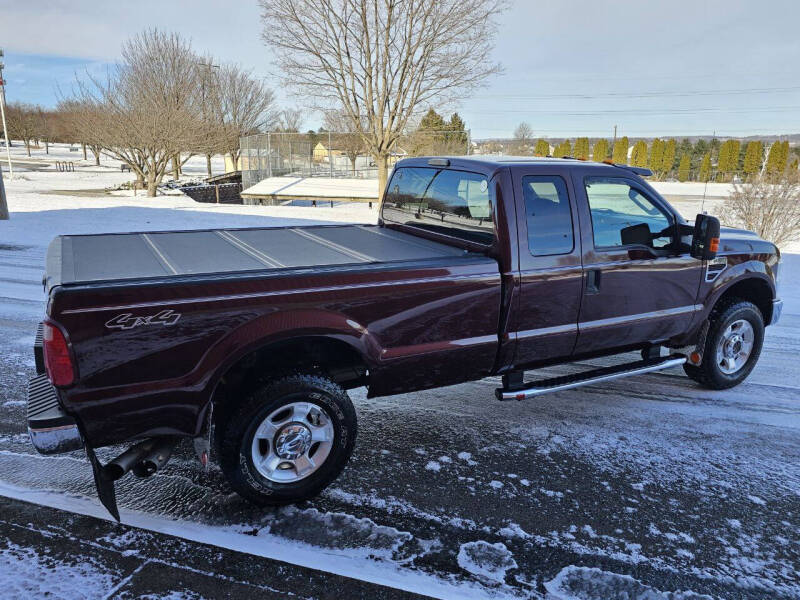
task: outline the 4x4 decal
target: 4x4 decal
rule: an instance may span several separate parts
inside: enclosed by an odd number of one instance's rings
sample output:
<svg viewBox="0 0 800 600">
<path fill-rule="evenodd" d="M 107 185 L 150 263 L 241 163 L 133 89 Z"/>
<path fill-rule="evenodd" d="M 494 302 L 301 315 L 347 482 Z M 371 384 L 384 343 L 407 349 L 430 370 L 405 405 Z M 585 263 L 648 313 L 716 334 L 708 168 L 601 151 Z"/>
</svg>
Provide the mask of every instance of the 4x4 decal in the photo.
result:
<svg viewBox="0 0 800 600">
<path fill-rule="evenodd" d="M 181 314 L 168 309 L 160 312 L 154 315 L 146 316 L 138 316 L 134 317 L 131 313 L 124 313 L 116 316 L 105 323 L 106 327 L 112 329 L 121 329 L 126 330 L 145 325 L 160 324 L 167 326 L 175 324 L 181 316 Z"/>
</svg>

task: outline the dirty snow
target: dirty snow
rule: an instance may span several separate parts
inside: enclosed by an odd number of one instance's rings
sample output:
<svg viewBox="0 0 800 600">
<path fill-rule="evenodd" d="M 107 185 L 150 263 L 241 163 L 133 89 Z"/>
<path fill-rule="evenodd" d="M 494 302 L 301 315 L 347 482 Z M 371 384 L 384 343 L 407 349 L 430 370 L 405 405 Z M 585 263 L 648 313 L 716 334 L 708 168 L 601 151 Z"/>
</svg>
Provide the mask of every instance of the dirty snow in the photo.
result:
<svg viewBox="0 0 800 600">
<path fill-rule="evenodd" d="M 607 600 L 611 599 L 650 600 L 714 600 L 711 596 L 698 594 L 690 591 L 662 592 L 644 584 L 630 576 L 613 573 L 594 568 L 568 566 L 560 571 L 555 578 L 543 584 L 549 594 L 548 600 Z"/>
<path fill-rule="evenodd" d="M 469 573 L 492 582 L 503 583 L 505 579 L 507 571 L 518 568 L 512 554 L 504 544 L 500 542 L 493 544 L 480 540 L 464 544 L 460 547 L 457 559 L 460 567 Z"/>
<path fill-rule="evenodd" d="M 48 597 L 92 600 L 103 597 L 113 588 L 113 582 L 120 575 L 97 563 L 81 561 L 68 561 L 58 558 L 39 554 L 32 549 L 23 547 L 7 542 L 0 550 L 0 596 L 7 598 L 39 598 Z"/>
</svg>

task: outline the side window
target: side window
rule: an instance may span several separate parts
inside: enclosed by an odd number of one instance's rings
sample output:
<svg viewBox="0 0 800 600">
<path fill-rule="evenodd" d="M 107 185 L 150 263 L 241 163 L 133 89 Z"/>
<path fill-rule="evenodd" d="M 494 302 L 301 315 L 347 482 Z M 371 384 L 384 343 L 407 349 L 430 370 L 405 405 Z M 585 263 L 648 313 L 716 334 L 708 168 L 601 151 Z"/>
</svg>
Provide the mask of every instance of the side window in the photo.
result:
<svg viewBox="0 0 800 600">
<path fill-rule="evenodd" d="M 485 176 L 469 172 L 422 167 L 407 167 L 397 169 L 392 176 L 382 210 L 382 217 L 386 222 L 409 225 L 483 244 L 491 244 L 494 238 L 494 229 L 492 205 L 493 199 L 491 189 Z"/>
<path fill-rule="evenodd" d="M 528 236 L 528 244 L 531 254 L 535 256 L 545 256 L 571 253 L 574 245 L 573 222 L 566 185 L 563 179 L 557 176 L 524 176 L 522 180 L 523 194 L 525 204 Z"/>
<path fill-rule="evenodd" d="M 672 233 L 670 229 L 672 218 L 665 213 L 649 199 L 623 179 L 613 178 L 586 178 L 585 185 L 591 215 L 595 248 L 618 247 L 630 245 L 645 245 L 655 249 L 662 248 L 672 243 Z"/>
</svg>

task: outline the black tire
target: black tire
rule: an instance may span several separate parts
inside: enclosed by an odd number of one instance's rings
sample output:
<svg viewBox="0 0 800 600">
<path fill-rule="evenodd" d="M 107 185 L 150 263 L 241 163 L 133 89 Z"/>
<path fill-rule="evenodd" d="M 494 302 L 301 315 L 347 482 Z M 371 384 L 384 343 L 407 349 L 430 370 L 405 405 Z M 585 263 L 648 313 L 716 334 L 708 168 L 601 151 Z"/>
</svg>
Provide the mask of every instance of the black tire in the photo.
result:
<svg viewBox="0 0 800 600">
<path fill-rule="evenodd" d="M 353 452 L 357 431 L 356 412 L 346 392 L 330 379 L 319 375 L 295 374 L 276 378 L 266 382 L 253 391 L 240 405 L 232 410 L 222 427 L 223 431 L 219 446 L 220 452 L 220 466 L 230 484 L 238 494 L 258 505 L 281 505 L 300 502 L 316 495 L 332 482 L 340 474 Z M 296 482 L 288 483 L 276 482 L 266 478 L 257 470 L 253 462 L 251 447 L 257 429 L 264 419 L 282 406 L 294 402 L 307 402 L 322 407 L 329 416 L 334 430 L 334 440 L 327 458 L 312 474 Z"/>
<path fill-rule="evenodd" d="M 737 299 L 731 299 L 715 309 L 710 318 L 710 324 L 703 353 L 703 362 L 698 367 L 687 363 L 683 366 L 685 373 L 692 379 L 704 387 L 716 390 L 728 389 L 737 385 L 745 380 L 757 363 L 762 348 L 765 330 L 763 317 L 760 311 L 753 303 Z M 743 319 L 751 324 L 754 335 L 753 348 L 746 362 L 739 370 L 732 374 L 723 372 L 716 360 L 717 347 L 725 331 L 730 324 Z"/>
</svg>

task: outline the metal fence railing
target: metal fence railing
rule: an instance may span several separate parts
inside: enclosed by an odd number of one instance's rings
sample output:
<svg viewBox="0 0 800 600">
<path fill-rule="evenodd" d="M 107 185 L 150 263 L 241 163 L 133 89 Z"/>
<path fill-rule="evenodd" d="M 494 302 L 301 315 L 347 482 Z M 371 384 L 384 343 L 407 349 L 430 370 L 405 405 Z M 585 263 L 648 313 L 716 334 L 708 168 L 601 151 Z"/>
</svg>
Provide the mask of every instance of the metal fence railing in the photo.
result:
<svg viewBox="0 0 800 600">
<path fill-rule="evenodd" d="M 378 178 L 377 168 L 360 135 L 353 132 L 290 133 L 278 132 L 269 132 L 240 138 L 242 185 L 246 189 L 267 178 L 280 176 L 354 178 Z M 470 153 L 470 136 L 468 131 L 426 131 L 413 132 L 403 136 L 396 143 L 389 158 L 390 166 L 400 159 L 411 156 L 436 155 L 465 155 Z"/>
</svg>

